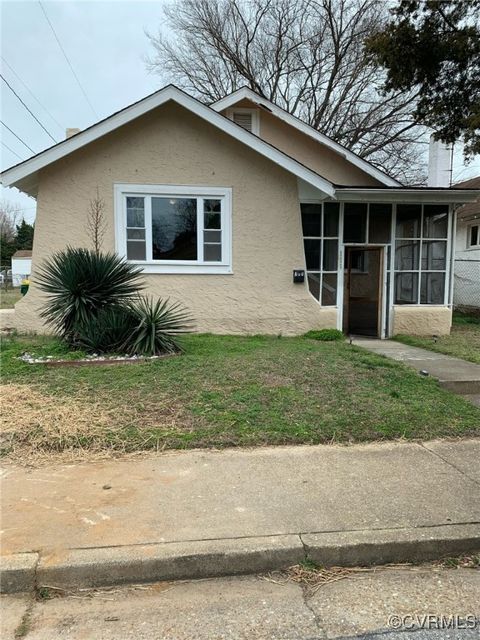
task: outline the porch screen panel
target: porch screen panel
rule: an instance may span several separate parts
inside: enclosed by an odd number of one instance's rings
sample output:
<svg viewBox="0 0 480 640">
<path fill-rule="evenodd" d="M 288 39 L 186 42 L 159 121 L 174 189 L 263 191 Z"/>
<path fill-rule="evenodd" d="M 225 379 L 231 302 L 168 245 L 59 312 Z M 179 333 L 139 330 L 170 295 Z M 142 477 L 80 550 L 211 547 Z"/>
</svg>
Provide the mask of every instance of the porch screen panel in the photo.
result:
<svg viewBox="0 0 480 640">
<path fill-rule="evenodd" d="M 307 279 L 310 293 L 319 301 L 322 306 L 336 306 L 337 302 L 339 223 L 339 203 L 301 203 L 301 209 Z"/>
<path fill-rule="evenodd" d="M 448 205 L 430 205 L 397 205 L 395 249 L 395 304 L 444 304 L 445 298 L 445 287 L 447 264 Z"/>
</svg>

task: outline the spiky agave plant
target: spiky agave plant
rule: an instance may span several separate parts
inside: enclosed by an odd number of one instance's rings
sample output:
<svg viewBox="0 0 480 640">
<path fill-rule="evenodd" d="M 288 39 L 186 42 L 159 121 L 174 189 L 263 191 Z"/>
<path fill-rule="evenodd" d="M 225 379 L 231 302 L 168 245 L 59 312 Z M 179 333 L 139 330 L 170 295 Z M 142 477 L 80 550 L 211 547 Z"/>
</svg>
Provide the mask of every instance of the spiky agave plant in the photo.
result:
<svg viewBox="0 0 480 640">
<path fill-rule="evenodd" d="M 100 310 L 110 306 L 119 306 L 130 301 L 143 288 L 140 282 L 141 269 L 130 264 L 114 253 L 97 253 L 89 249 L 68 247 L 64 250 L 56 253 L 44 263 L 37 273 L 35 280 L 38 287 L 48 294 L 48 301 L 44 304 L 41 315 L 61 337 L 71 344 L 75 344 L 75 335 L 97 316 Z"/>
<path fill-rule="evenodd" d="M 130 353 L 149 356 L 165 353 L 174 353 L 182 350 L 179 338 L 182 334 L 190 332 L 193 326 L 192 320 L 186 309 L 178 303 L 171 304 L 168 299 L 160 299 L 156 300 L 140 295 L 136 300 L 128 304 L 128 311 L 134 319 L 133 326 L 129 337 L 123 346 L 124 350 Z"/>
</svg>

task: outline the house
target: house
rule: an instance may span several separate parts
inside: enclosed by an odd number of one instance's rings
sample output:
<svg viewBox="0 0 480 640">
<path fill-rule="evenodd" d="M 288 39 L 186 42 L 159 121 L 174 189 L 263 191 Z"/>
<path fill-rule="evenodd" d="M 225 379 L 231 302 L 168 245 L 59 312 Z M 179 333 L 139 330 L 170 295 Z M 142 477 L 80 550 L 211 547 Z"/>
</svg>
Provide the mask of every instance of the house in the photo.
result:
<svg viewBox="0 0 480 640">
<path fill-rule="evenodd" d="M 11 263 L 12 277 L 12 284 L 17 287 L 21 285 L 22 280 L 29 277 L 31 272 L 32 256 L 32 250 L 18 250 L 13 254 Z"/>
<path fill-rule="evenodd" d="M 43 299 L 35 284 L 35 270 L 45 257 L 67 246 L 90 246 L 86 225 L 88 203 L 98 189 L 105 202 L 108 226 L 103 249 L 114 251 L 143 267 L 146 293 L 184 302 L 194 317 L 199 332 L 299 334 L 313 328 L 337 328 L 350 333 L 387 337 L 397 333 L 447 334 L 451 324 L 454 206 L 475 200 L 480 190 L 405 187 L 369 163 L 245 87 L 208 106 L 170 85 L 2 173 L 3 186 L 14 186 L 38 200 L 33 255 L 33 287 L 15 307 L 17 329 L 44 331 L 38 311 Z"/>
<path fill-rule="evenodd" d="M 454 258 L 454 284 L 453 301 L 455 306 L 464 307 L 471 307 L 480 309 L 480 200 L 463 205 L 457 210 Z M 456 188 L 463 188 L 480 189 L 480 176 L 457 184 Z"/>
</svg>

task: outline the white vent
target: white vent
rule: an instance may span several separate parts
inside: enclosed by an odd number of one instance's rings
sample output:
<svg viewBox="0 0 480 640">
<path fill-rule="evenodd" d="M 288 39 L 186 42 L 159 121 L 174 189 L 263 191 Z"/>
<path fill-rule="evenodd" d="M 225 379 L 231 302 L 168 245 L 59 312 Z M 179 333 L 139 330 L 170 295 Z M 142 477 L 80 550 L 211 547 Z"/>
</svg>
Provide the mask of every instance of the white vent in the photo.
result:
<svg viewBox="0 0 480 640">
<path fill-rule="evenodd" d="M 259 110 L 255 109 L 238 107 L 235 107 L 226 111 L 226 116 L 238 125 L 255 135 L 259 136 L 260 124 Z"/>
<path fill-rule="evenodd" d="M 253 118 L 251 112 L 243 112 L 233 111 L 233 120 L 234 122 L 248 131 L 252 132 L 253 126 Z"/>
</svg>

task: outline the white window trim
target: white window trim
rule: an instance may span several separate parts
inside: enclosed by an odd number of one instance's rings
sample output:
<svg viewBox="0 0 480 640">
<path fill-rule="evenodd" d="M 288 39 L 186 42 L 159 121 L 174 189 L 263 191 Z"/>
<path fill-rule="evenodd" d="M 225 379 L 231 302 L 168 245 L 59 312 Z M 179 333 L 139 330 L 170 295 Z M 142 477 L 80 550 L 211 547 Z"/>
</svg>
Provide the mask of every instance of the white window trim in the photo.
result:
<svg viewBox="0 0 480 640">
<path fill-rule="evenodd" d="M 147 259 L 151 253 L 151 218 L 148 203 L 145 210 L 146 220 L 147 261 L 130 260 L 127 262 L 143 267 L 143 272 L 147 274 L 232 274 L 232 189 L 223 187 L 211 187 L 188 185 L 172 185 L 115 183 L 114 189 L 115 241 L 115 249 L 118 254 L 126 258 L 127 235 L 126 230 L 126 196 L 154 196 L 158 195 L 178 198 L 186 196 L 211 199 L 222 199 L 222 262 L 184 261 L 162 261 Z M 201 236 L 203 228 L 203 223 L 197 231 L 198 243 L 202 242 Z M 198 255 L 203 257 L 203 243 Z"/>
<path fill-rule="evenodd" d="M 247 113 L 251 114 L 252 118 L 252 129 L 251 133 L 257 136 L 261 135 L 260 134 L 260 117 L 259 110 L 254 108 L 234 108 L 228 109 L 226 112 L 227 117 L 234 122 L 234 114 L 236 113 L 243 114 Z"/>
<path fill-rule="evenodd" d="M 476 222 L 469 224 L 467 227 L 467 238 L 466 236 L 467 244 L 467 250 L 476 250 L 480 249 L 480 222 Z M 477 239 L 477 243 L 475 244 L 471 244 L 470 241 L 471 235 L 471 231 L 473 227 L 478 227 Z"/>
</svg>

